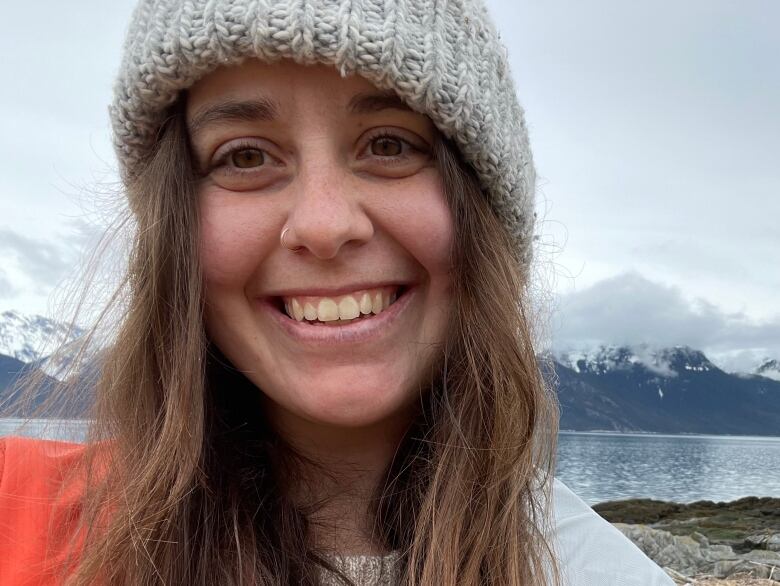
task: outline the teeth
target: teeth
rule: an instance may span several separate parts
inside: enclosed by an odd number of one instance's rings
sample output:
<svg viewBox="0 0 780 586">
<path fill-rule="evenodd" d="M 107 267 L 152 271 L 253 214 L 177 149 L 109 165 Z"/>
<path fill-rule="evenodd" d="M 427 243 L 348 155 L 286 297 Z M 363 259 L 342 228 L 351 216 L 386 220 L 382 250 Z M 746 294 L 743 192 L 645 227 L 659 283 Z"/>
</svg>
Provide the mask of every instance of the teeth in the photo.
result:
<svg viewBox="0 0 780 586">
<path fill-rule="evenodd" d="M 347 320 L 357 318 L 360 314 L 360 308 L 358 303 L 353 296 L 347 296 L 342 298 L 338 305 L 339 315 L 340 319 Z"/>
<path fill-rule="evenodd" d="M 304 311 L 297 299 L 292 299 L 292 306 L 293 316 L 296 320 L 301 321 L 304 316 Z"/>
<path fill-rule="evenodd" d="M 391 305 L 397 298 L 397 287 L 385 287 L 384 288 L 359 291 L 354 293 L 333 298 L 325 297 L 292 297 L 283 299 L 284 305 L 287 315 L 298 321 L 318 321 L 322 322 L 351 321 L 363 315 L 378 314 Z"/>
<path fill-rule="evenodd" d="M 376 314 L 380 313 L 385 307 L 383 303 L 383 296 L 381 291 L 376 293 L 373 299 L 372 306 L 372 313 Z"/>
<path fill-rule="evenodd" d="M 363 314 L 370 314 L 372 310 L 373 304 L 372 306 L 371 298 L 368 292 L 362 294 L 360 302 L 360 312 Z"/>
<path fill-rule="evenodd" d="M 320 301 L 318 307 L 317 306 L 318 319 L 325 322 L 339 320 L 339 315 L 338 306 L 334 300 L 326 298 Z"/>
</svg>

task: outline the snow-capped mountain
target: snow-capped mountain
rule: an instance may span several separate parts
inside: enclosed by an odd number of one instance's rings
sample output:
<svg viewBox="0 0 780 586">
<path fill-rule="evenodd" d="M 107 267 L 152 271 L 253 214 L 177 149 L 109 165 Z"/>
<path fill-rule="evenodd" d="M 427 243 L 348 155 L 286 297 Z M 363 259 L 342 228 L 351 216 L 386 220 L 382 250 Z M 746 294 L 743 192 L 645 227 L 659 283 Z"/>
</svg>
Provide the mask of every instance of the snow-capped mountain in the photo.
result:
<svg viewBox="0 0 780 586">
<path fill-rule="evenodd" d="M 780 381 L 780 361 L 773 359 L 767 358 L 755 369 L 755 374 L 778 381 Z"/>
<path fill-rule="evenodd" d="M 39 315 L 24 315 L 15 311 L 5 311 L 0 314 L 0 354 L 11 357 L 26 363 L 35 362 L 48 355 L 62 342 L 71 342 L 83 334 L 83 330 L 76 327 L 72 329 L 65 324 Z"/>
<path fill-rule="evenodd" d="M 669 348 L 653 348 L 646 346 L 600 346 L 583 350 L 559 352 L 555 359 L 555 385 L 561 407 L 561 429 L 583 430 L 650 431 L 672 433 L 692 433 L 780 435 L 780 382 L 764 376 L 772 367 L 771 363 L 760 376 L 746 374 L 736 375 L 724 371 L 714 364 L 700 351 L 684 346 Z"/>
<path fill-rule="evenodd" d="M 701 352 L 686 346 L 677 346 L 670 348 L 657 348 L 646 345 L 624 346 L 613 346 L 601 345 L 588 348 L 572 349 L 557 352 L 554 359 L 578 373 L 601 374 L 623 370 L 631 370 L 634 365 L 639 365 L 661 376 L 673 377 L 684 371 L 703 372 L 718 368 Z"/>
</svg>

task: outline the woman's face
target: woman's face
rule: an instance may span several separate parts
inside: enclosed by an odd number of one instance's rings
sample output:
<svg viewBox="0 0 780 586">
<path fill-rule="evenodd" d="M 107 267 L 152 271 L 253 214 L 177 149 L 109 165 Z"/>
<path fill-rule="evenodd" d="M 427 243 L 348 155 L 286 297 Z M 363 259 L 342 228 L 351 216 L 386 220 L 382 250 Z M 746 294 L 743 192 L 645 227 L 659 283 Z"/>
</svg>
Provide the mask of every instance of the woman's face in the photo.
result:
<svg viewBox="0 0 780 586">
<path fill-rule="evenodd" d="M 428 118 L 405 107 L 398 99 L 359 77 L 341 78 L 333 67 L 253 62 L 213 72 L 190 89 L 187 105 L 187 120 L 196 161 L 204 175 L 198 188 L 202 227 L 201 251 L 206 290 L 206 326 L 210 337 L 233 364 L 267 395 L 272 416 L 282 425 L 316 424 L 343 427 L 373 426 L 407 417 L 443 340 L 450 303 L 450 253 L 453 231 L 452 220 L 431 150 L 436 130 Z"/>
</svg>

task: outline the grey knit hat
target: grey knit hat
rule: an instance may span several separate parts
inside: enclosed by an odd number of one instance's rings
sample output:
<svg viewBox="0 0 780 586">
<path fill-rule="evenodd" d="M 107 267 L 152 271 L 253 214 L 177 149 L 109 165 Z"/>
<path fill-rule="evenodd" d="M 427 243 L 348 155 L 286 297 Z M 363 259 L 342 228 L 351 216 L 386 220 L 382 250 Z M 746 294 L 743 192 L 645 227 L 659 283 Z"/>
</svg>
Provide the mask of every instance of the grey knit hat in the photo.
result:
<svg viewBox="0 0 780 586">
<path fill-rule="evenodd" d="M 320 63 L 334 66 L 344 75 L 356 73 L 381 89 L 392 89 L 414 110 L 426 114 L 446 137 L 455 140 L 466 161 L 473 166 L 493 207 L 517 242 L 522 259 L 530 263 L 534 213 L 535 174 L 523 115 L 508 68 L 507 55 L 482 0 L 187 0 L 141 0 L 132 17 L 110 112 L 118 158 L 125 179 L 133 177 L 152 148 L 167 108 L 175 101 L 179 92 L 219 66 L 235 65 L 249 57 L 271 62 L 286 57 L 304 65 Z"/>
</svg>

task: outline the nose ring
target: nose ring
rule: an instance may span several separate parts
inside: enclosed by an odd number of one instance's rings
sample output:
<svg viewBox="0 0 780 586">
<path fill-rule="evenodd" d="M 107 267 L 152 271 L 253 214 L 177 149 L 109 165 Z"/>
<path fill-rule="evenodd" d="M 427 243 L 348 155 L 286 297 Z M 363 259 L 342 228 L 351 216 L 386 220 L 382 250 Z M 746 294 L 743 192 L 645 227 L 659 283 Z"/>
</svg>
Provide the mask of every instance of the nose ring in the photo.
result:
<svg viewBox="0 0 780 586">
<path fill-rule="evenodd" d="M 298 252 L 304 247 L 300 246 L 291 247 L 285 244 L 285 237 L 291 228 L 286 227 L 281 231 L 280 242 L 282 247 L 287 249 L 293 252 Z"/>
</svg>

